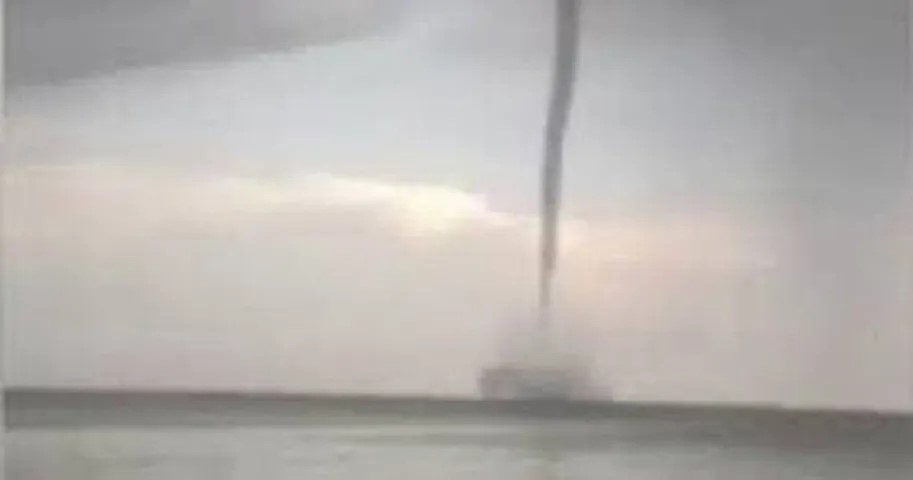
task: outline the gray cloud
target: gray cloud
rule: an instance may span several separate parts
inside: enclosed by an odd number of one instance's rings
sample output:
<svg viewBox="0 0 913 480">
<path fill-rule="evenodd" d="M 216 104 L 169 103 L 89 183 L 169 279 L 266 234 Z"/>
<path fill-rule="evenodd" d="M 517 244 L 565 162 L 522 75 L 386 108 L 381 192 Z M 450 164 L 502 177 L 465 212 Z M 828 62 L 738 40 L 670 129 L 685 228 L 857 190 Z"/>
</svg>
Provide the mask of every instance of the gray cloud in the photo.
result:
<svg viewBox="0 0 913 480">
<path fill-rule="evenodd" d="M 332 43 L 376 35 L 396 25 L 402 12 L 402 0 L 262 0 L 255 2 L 244 0 L 95 0 L 75 2 L 64 0 L 10 0 L 7 4 L 7 81 L 10 88 L 72 80 L 87 76 L 108 74 L 124 69 L 177 62 L 211 62 L 259 52 Z"/>
</svg>

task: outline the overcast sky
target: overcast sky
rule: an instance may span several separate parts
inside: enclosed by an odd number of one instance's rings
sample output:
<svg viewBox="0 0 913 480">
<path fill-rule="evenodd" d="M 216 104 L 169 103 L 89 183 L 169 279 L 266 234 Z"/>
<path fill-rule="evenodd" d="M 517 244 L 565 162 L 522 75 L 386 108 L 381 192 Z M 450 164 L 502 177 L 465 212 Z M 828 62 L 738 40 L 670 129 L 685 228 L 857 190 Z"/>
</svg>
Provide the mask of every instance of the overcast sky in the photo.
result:
<svg viewBox="0 0 913 480">
<path fill-rule="evenodd" d="M 66 35 L 29 31 L 30 25 L 60 24 L 74 31 L 96 31 L 113 18 L 134 19 L 129 7 L 67 23 L 65 13 L 17 10 L 24 18 L 10 40 L 13 85 L 2 184 L 2 252 L 5 377 L 12 385 L 230 388 L 472 395 L 478 368 L 497 359 L 505 332 L 528 317 L 534 298 L 536 193 L 551 41 L 551 0 L 352 0 L 345 2 L 265 2 L 255 21 L 239 13 L 247 3 L 237 0 L 224 16 L 198 13 L 212 24 L 185 47 L 172 47 L 153 22 L 174 17 L 165 7 L 117 53 L 64 47 Z M 559 316 L 576 349 L 586 353 L 601 387 L 625 399 L 776 402 L 797 405 L 913 409 L 913 235 L 907 150 L 909 91 L 906 0 L 585 0 L 581 70 L 569 137 Z M 207 8 L 209 3 L 171 0 L 168 9 Z M 261 46 L 257 29 L 286 32 Z"/>
</svg>

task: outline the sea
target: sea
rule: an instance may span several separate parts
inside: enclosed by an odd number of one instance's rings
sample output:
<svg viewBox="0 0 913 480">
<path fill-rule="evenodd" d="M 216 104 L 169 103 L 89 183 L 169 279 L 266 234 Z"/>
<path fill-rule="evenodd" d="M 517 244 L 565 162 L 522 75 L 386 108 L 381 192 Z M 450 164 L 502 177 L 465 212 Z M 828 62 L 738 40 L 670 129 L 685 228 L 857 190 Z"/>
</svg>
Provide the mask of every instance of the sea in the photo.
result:
<svg viewBox="0 0 913 480">
<path fill-rule="evenodd" d="M 277 480 L 330 479 L 553 480 L 616 479 L 620 480 L 697 479 L 743 480 L 913 480 L 913 419 L 903 416 L 677 409 L 669 407 L 600 407 L 569 405 L 522 405 L 412 399 L 408 400 L 208 397 L 202 398 L 125 395 L 37 394 L 8 394 L 6 402 L 6 478 L 10 480 L 90 480 L 190 479 Z"/>
</svg>

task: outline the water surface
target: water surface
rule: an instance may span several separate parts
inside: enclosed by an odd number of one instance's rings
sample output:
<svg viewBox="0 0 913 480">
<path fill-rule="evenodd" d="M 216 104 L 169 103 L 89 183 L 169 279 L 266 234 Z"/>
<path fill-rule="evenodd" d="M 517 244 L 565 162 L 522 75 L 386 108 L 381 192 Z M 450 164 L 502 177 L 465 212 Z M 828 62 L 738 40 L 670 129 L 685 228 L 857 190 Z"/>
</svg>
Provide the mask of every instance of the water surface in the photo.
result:
<svg viewBox="0 0 913 480">
<path fill-rule="evenodd" d="M 98 409 L 71 401 L 70 406 L 13 402 L 7 448 L 7 478 L 14 480 L 51 479 L 244 479 L 461 479 L 484 480 L 594 479 L 774 479 L 881 480 L 913 478 L 913 432 L 907 419 L 857 418 L 745 415 L 677 415 L 659 414 L 618 415 L 552 411 L 514 413 L 481 409 L 476 413 L 447 406 L 421 409 L 411 406 L 373 408 L 364 403 L 341 404 L 337 409 L 289 400 L 272 405 L 251 403 L 246 409 L 221 409 L 211 402 L 207 408 L 193 402 L 162 404 L 159 409 L 150 408 L 157 402 L 123 403 L 120 409 L 97 401 Z"/>
</svg>

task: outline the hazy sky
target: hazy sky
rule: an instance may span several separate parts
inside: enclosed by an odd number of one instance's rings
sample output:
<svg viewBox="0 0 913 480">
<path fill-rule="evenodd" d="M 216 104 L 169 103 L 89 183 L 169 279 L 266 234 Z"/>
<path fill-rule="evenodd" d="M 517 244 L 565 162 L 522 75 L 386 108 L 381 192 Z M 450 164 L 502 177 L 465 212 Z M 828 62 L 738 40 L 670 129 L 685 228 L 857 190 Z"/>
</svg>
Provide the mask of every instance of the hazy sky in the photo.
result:
<svg viewBox="0 0 913 480">
<path fill-rule="evenodd" d="M 528 318 L 534 295 L 536 190 L 549 63 L 551 0 L 353 0 L 322 9 L 315 2 L 259 15 L 261 26 L 296 32 L 321 23 L 332 36 L 291 35 L 299 47 L 219 51 L 217 43 L 180 50 L 152 43 L 156 53 L 124 70 L 110 60 L 65 82 L 66 69 L 41 77 L 41 62 L 66 53 L 52 36 L 31 49 L 44 60 L 32 62 L 18 49 L 22 74 L 8 99 L 10 119 L 2 181 L 3 293 L 5 376 L 14 385 L 227 388 L 473 394 L 477 369 L 497 358 L 504 332 Z M 759 401 L 793 404 L 913 409 L 913 235 L 907 148 L 909 93 L 906 0 L 586 0 L 578 93 L 569 133 L 560 316 L 576 347 L 587 354 L 600 385 L 627 399 Z M 271 0 L 272 7 L 287 8 L 295 2 Z"/>
</svg>

